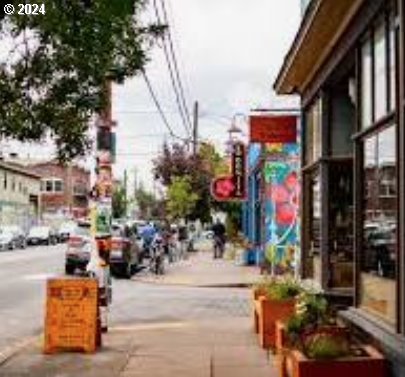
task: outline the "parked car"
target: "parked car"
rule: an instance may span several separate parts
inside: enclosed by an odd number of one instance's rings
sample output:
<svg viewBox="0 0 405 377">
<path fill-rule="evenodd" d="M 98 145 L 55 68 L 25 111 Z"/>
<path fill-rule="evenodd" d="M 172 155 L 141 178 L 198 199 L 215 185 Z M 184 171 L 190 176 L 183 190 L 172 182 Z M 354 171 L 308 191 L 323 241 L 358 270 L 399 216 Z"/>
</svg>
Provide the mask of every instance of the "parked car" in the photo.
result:
<svg viewBox="0 0 405 377">
<path fill-rule="evenodd" d="M 13 225 L 7 225 L 9 226 L 5 226 L 1 227 L 1 231 L 5 232 L 6 233 L 10 233 L 12 236 L 12 249 L 16 248 L 20 248 L 24 249 L 26 246 L 26 235 L 23 230 L 19 226 Z"/>
<path fill-rule="evenodd" d="M 142 257 L 142 253 L 141 242 L 135 233 L 133 233 L 129 227 L 122 226 L 118 224 L 113 224 L 113 230 L 111 246 L 110 261 L 111 270 L 113 274 L 121 276 L 125 278 L 130 278 L 132 275 L 136 267 L 141 263 Z"/>
<path fill-rule="evenodd" d="M 214 234 L 212 230 L 207 230 L 202 233 L 202 237 L 206 239 L 212 239 L 214 238 Z"/>
<path fill-rule="evenodd" d="M 59 228 L 57 234 L 59 243 L 60 242 L 67 242 L 69 238 L 71 233 L 73 232 L 77 225 L 75 222 L 71 221 L 70 222 L 66 222 L 61 224 Z"/>
<path fill-rule="evenodd" d="M 75 225 L 74 229 L 70 232 L 67 244 L 65 256 L 65 270 L 66 274 L 70 275 L 74 274 L 77 269 L 81 271 L 85 271 L 87 265 L 90 259 L 91 249 L 91 240 L 90 223 L 86 222 L 80 222 Z"/>
<path fill-rule="evenodd" d="M 55 232 L 53 231 L 51 227 L 47 226 L 35 226 L 30 229 L 30 230 L 27 236 L 27 244 L 30 245 L 47 245 L 56 244 L 57 242 L 57 236 Z"/>
<path fill-rule="evenodd" d="M 374 273 L 380 276 L 391 278 L 395 277 L 397 263 L 396 258 L 396 228 L 380 228 L 369 234 L 365 241 L 363 263 L 363 270 Z"/>
<path fill-rule="evenodd" d="M 0 229 L 0 251 L 7 250 L 13 250 L 15 247 L 14 237 L 12 233 L 11 232 L 6 230 Z"/>
</svg>

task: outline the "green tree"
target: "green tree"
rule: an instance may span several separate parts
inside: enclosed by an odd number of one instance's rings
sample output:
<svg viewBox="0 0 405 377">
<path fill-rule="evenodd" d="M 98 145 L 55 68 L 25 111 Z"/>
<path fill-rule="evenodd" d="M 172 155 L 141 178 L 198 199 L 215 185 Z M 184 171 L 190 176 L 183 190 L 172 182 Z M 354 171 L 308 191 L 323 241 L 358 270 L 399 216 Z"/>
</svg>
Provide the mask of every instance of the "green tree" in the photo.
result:
<svg viewBox="0 0 405 377">
<path fill-rule="evenodd" d="M 88 132 L 88 125 L 93 116 L 103 110 L 107 102 L 106 82 L 123 83 L 126 78 L 133 76 L 142 71 L 148 60 L 148 54 L 155 38 L 163 32 L 164 26 L 152 24 L 143 24 L 140 20 L 146 4 L 147 0 L 43 0 L 37 3 L 44 4 L 46 14 L 30 15 L 0 15 L 0 36 L 6 57 L 0 64 L 0 137 L 10 137 L 22 141 L 37 141 L 50 135 L 55 141 L 60 159 L 65 160 L 85 153 L 89 145 Z M 20 1 L 9 1 L 17 6 Z"/>
<path fill-rule="evenodd" d="M 154 195 L 146 190 L 143 185 L 139 185 L 141 186 L 136 190 L 135 195 L 135 199 L 138 205 L 142 218 L 149 220 L 150 218 L 160 217 L 162 210 L 160 209 L 164 208 L 164 203 L 156 199 Z"/>
<path fill-rule="evenodd" d="M 185 218 L 192 213 L 199 198 L 199 197 L 193 190 L 190 177 L 186 176 L 172 178 L 173 179 L 168 189 L 167 198 L 167 210 L 169 215 L 174 219 L 178 219 Z"/>
<path fill-rule="evenodd" d="M 126 205 L 127 207 L 125 188 L 121 185 L 116 185 L 116 187 L 113 193 L 112 202 L 112 210 L 113 218 L 120 218 L 125 217 L 126 213 Z"/>
<path fill-rule="evenodd" d="M 210 188 L 212 179 L 218 175 L 227 174 L 229 170 L 228 165 L 216 150 L 214 146 L 208 143 L 202 143 L 196 156 L 191 155 L 183 144 L 174 143 L 173 145 L 164 144 L 160 155 L 154 162 L 154 172 L 164 186 L 169 187 L 175 178 L 182 176 L 189 176 L 192 191 L 198 195 L 198 200 L 192 212 L 188 215 L 188 219 L 193 220 L 199 219 L 205 223 L 211 221 L 211 209 L 215 207 L 215 203 L 211 197 Z"/>
</svg>

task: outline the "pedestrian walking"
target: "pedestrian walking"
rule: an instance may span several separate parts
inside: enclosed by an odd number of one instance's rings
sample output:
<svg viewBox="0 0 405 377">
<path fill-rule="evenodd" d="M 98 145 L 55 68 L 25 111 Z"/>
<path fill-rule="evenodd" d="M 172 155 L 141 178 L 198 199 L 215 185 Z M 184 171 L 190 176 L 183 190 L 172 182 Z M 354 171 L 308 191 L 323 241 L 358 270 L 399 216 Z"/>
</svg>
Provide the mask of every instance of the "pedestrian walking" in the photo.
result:
<svg viewBox="0 0 405 377">
<path fill-rule="evenodd" d="M 226 238 L 226 229 L 224 225 L 218 218 L 212 228 L 212 229 L 214 236 L 214 240 L 213 238 L 214 244 L 213 246 L 214 250 L 214 259 L 218 258 L 222 258 L 225 250 Z"/>
</svg>

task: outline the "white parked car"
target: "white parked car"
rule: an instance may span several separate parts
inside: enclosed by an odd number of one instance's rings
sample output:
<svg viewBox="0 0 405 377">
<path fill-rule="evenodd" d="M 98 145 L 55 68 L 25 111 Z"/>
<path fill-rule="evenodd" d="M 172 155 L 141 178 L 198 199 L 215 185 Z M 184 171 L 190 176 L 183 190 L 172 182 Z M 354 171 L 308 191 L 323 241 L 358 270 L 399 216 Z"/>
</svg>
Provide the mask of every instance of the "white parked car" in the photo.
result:
<svg viewBox="0 0 405 377">
<path fill-rule="evenodd" d="M 39 245 L 43 244 L 48 245 L 57 243 L 57 237 L 54 231 L 48 226 L 33 226 L 35 227 L 31 228 L 28 234 L 27 239 L 27 244 L 30 245 Z"/>
<path fill-rule="evenodd" d="M 0 229 L 0 249 L 1 251 L 6 250 L 12 250 L 16 247 L 14 239 L 14 236 L 12 232 L 6 230 Z"/>
</svg>

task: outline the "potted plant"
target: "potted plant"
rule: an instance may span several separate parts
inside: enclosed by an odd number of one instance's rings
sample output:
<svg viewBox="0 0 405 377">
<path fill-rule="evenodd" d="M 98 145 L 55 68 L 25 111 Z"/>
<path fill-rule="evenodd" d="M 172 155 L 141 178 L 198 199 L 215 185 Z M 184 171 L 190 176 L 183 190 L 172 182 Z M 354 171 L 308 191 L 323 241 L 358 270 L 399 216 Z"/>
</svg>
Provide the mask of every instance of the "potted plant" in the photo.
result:
<svg viewBox="0 0 405 377">
<path fill-rule="evenodd" d="M 301 295 L 297 303 L 297 312 L 284 324 L 277 323 L 277 347 L 282 351 L 279 356 L 280 377 L 320 377 L 326 376 L 330 377 L 355 376 L 380 377 L 385 376 L 386 368 L 384 357 L 375 349 L 371 346 L 359 344 L 351 339 L 348 329 L 337 324 L 335 318 L 326 301 L 321 295 L 306 293 Z"/>
<path fill-rule="evenodd" d="M 284 279 L 280 280 L 271 280 L 268 284 L 256 289 L 255 316 L 255 328 L 259 335 L 260 344 L 264 349 L 275 348 L 276 322 L 279 321 L 285 321 L 293 315 L 295 310 L 295 298 L 302 290 L 299 284 L 295 281 L 291 279 Z"/>
</svg>

